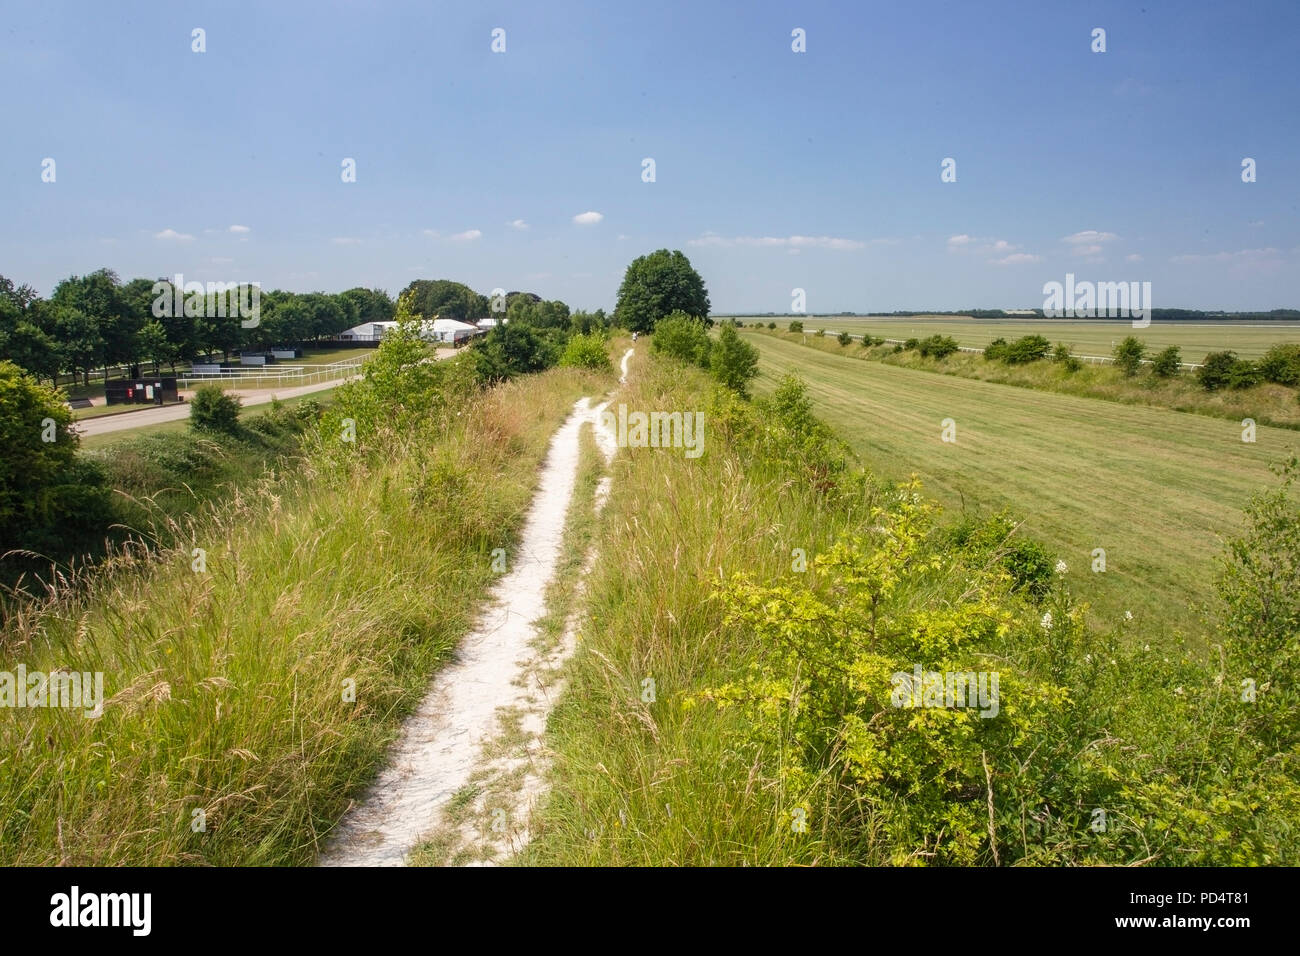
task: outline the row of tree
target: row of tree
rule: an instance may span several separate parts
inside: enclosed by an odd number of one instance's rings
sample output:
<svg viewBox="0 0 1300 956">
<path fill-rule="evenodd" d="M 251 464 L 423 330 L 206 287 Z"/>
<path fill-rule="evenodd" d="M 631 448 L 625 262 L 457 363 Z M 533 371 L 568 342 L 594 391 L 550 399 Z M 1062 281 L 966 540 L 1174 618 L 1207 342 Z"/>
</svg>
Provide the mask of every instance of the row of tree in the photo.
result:
<svg viewBox="0 0 1300 956">
<path fill-rule="evenodd" d="M 8 359 L 41 379 L 57 382 L 58 374 L 80 375 L 87 384 L 92 370 L 125 366 L 136 376 L 142 364 L 151 363 L 157 368 L 190 362 L 200 355 L 220 354 L 227 358 L 233 351 L 302 344 L 331 337 L 354 325 L 392 318 L 395 305 L 384 291 L 359 288 L 336 294 L 271 291 L 258 296 L 259 312 L 256 323 L 246 325 L 238 313 L 236 291 L 171 296 L 170 280 L 134 279 L 125 283 L 110 269 L 102 269 L 85 276 L 72 276 L 60 282 L 48 300 L 0 275 L 0 359 Z M 167 295 L 160 295 L 158 282 L 166 283 Z"/>
<path fill-rule="evenodd" d="M 172 292 L 170 279 L 135 278 L 125 282 L 108 268 L 62 280 L 46 300 L 31 288 L 0 276 L 0 360 L 7 359 L 41 379 L 57 384 L 59 375 L 79 376 L 88 385 L 92 371 L 126 367 L 133 378 L 144 364 L 173 369 L 207 354 L 229 358 L 233 352 L 301 345 L 328 339 L 353 326 L 393 319 L 396 302 L 383 290 L 358 287 L 336 294 L 259 290 L 256 322 L 240 312 L 237 291 Z M 573 313 L 566 303 L 525 292 L 485 295 L 453 280 L 416 280 L 401 293 L 413 315 L 426 319 L 438 317 L 472 321 L 491 316 L 534 327 L 586 334 L 615 325 L 646 333 L 664 316 L 680 311 L 708 322 L 709 300 L 703 281 L 681 252 L 663 249 L 634 260 L 627 268 L 612 318 L 602 311 Z"/>
</svg>

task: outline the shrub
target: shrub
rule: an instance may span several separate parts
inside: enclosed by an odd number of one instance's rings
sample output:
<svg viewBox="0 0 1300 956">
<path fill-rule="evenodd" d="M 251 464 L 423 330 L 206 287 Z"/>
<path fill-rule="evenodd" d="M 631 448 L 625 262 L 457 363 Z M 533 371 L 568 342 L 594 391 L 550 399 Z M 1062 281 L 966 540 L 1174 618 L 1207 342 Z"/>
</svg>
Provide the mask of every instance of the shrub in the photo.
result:
<svg viewBox="0 0 1300 956">
<path fill-rule="evenodd" d="M 707 368 L 711 344 L 703 322 L 679 311 L 659 320 L 655 325 L 652 342 L 652 349 L 685 362 Z"/>
<path fill-rule="evenodd" d="M 1082 367 L 1083 363 L 1079 358 L 1073 355 L 1068 355 L 1062 365 L 1068 373 L 1073 373 L 1079 371 Z"/>
<path fill-rule="evenodd" d="M 1290 386 L 1300 385 L 1300 344 L 1288 343 L 1271 346 L 1259 363 L 1259 369 L 1264 380 L 1275 383 Z"/>
<path fill-rule="evenodd" d="M 937 359 L 942 359 L 959 350 L 958 343 L 951 337 L 936 334 L 920 341 L 917 346 L 922 357 L 933 357 Z"/>
<path fill-rule="evenodd" d="M 826 329 L 822 328 L 815 331 L 815 336 L 820 337 L 824 337 Z"/>
<path fill-rule="evenodd" d="M 852 340 L 852 336 L 846 331 L 841 331 L 837 337 L 838 343 L 842 346 L 846 346 L 850 344 Z"/>
<path fill-rule="evenodd" d="M 1071 357 L 1071 352 L 1069 347 L 1063 343 L 1058 343 L 1054 348 L 1052 354 L 1052 361 L 1059 363 L 1066 363 Z"/>
<path fill-rule="evenodd" d="M 1008 364 L 1025 364 L 1045 358 L 1050 350 L 1051 345 L 1048 339 L 1041 335 L 1034 334 L 1025 336 L 1006 346 L 1000 357 Z"/>
<path fill-rule="evenodd" d="M 1240 359 L 1233 351 L 1222 351 L 1207 355 L 1202 365 L 1197 371 L 1197 378 L 1202 387 L 1211 391 L 1226 387 L 1233 388 L 1245 388 L 1259 383 L 1263 378 L 1259 365 Z"/>
<path fill-rule="evenodd" d="M 14 363 L 0 360 L 0 486 L 0 555 L 12 549 L 25 549 L 55 558 L 69 556 L 70 550 L 96 541 L 111 521 L 109 490 L 102 469 L 78 455 L 79 437 L 71 428 L 71 413 L 60 390 L 42 384 Z M 38 565 L 20 558 L 4 560 L 2 579 L 15 577 L 20 571 Z"/>
<path fill-rule="evenodd" d="M 774 321 L 770 321 L 767 326 L 769 330 L 774 330 L 778 327 Z"/>
<path fill-rule="evenodd" d="M 1005 357 L 1007 346 L 1007 342 L 1005 338 L 999 337 L 993 340 L 987 345 L 983 354 L 986 360 L 999 360 Z"/>
<path fill-rule="evenodd" d="M 908 351 L 918 349 L 920 343 L 918 339 L 914 337 L 905 340 L 901 348 Z"/>
<path fill-rule="evenodd" d="M 1135 337 L 1130 335 L 1123 339 L 1115 348 L 1113 353 L 1116 366 L 1120 368 L 1127 376 L 1134 376 L 1139 369 L 1146 352 L 1146 345 Z"/>
<path fill-rule="evenodd" d="M 804 328 L 802 321 L 794 320 L 789 323 L 788 330 L 790 332 L 798 333 L 803 332 Z"/>
<path fill-rule="evenodd" d="M 571 337 L 559 361 L 560 366 L 583 368 L 598 371 L 611 371 L 612 366 L 604 336 L 598 332 L 585 335 L 579 334 Z"/>
<path fill-rule="evenodd" d="M 1159 377 L 1167 378 L 1177 374 L 1181 364 L 1181 356 L 1179 346 L 1169 346 L 1155 355 L 1152 361 L 1153 372 Z"/>
<path fill-rule="evenodd" d="M 724 385 L 743 395 L 747 394 L 748 382 L 756 376 L 759 355 L 757 349 L 749 343 L 742 340 L 731 323 L 724 323 L 714 344 L 710 361 L 710 371 Z"/>
<path fill-rule="evenodd" d="M 190 413 L 190 426 L 197 430 L 218 432 L 232 435 L 237 433 L 240 408 L 240 401 L 237 396 L 227 395 L 219 384 L 205 384 L 197 389 L 191 402 Z"/>
</svg>

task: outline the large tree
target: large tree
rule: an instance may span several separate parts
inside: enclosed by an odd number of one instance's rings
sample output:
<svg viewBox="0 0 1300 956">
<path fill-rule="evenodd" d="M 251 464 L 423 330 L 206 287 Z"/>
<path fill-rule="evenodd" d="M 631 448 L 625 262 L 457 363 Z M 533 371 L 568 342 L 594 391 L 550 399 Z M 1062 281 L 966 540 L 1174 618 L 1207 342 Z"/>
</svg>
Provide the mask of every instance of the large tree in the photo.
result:
<svg viewBox="0 0 1300 956">
<path fill-rule="evenodd" d="M 408 296 L 412 311 L 416 316 L 427 319 L 436 317 L 461 320 L 472 320 L 484 317 L 488 314 L 488 299 L 463 284 L 449 280 L 414 280 L 403 290 L 402 297 Z"/>
<path fill-rule="evenodd" d="M 710 304 L 703 280 L 681 251 L 662 249 L 633 261 L 628 267 L 619 290 L 614 316 L 616 323 L 636 332 L 650 332 L 659 319 L 678 311 L 708 321 Z"/>
</svg>

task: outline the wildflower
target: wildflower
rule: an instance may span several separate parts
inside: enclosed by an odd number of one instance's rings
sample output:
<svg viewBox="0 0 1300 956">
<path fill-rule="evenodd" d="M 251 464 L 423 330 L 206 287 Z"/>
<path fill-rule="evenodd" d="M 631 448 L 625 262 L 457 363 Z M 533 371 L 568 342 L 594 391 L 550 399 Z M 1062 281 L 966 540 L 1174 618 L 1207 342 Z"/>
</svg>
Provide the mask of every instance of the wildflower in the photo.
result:
<svg viewBox="0 0 1300 956">
<path fill-rule="evenodd" d="M 1180 686 L 1174 689 L 1174 694 L 1178 696 L 1182 696 L 1185 694 L 1184 687 Z"/>
<path fill-rule="evenodd" d="M 1058 560 L 1055 565 L 1055 570 L 1058 575 L 1063 575 L 1067 572 L 1068 568 L 1067 564 L 1062 560 Z"/>
<path fill-rule="evenodd" d="M 1134 618 L 1130 610 L 1126 610 L 1123 618 L 1127 621 L 1130 621 Z"/>
<path fill-rule="evenodd" d="M 1053 625 L 1053 620 L 1051 612 L 1047 611 L 1043 616 L 1040 623 L 1042 628 L 1045 630 L 1050 630 Z"/>
</svg>

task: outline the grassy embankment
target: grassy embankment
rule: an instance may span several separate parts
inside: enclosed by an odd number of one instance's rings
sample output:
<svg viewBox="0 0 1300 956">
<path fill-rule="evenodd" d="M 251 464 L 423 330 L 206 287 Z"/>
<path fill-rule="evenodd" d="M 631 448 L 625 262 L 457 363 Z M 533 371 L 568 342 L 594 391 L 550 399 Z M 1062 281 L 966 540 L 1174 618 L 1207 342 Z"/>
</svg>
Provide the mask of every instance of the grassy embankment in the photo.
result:
<svg viewBox="0 0 1300 956">
<path fill-rule="evenodd" d="M 378 449 L 362 456 L 323 435 L 321 448 L 283 473 L 246 485 L 195 520 L 182 545 L 145 562 L 102 569 L 81 592 L 15 617 L 4 634 L 4 669 L 102 671 L 107 703 L 99 720 L 62 708 L 0 708 L 0 863 L 9 864 L 299 864 L 311 862 L 322 838 L 376 771 L 400 723 L 474 616 L 474 603 L 491 582 L 490 550 L 512 545 L 551 434 L 580 394 L 609 386 L 579 372 L 556 370 L 508 384 L 450 408 L 439 420 L 408 434 L 390 434 Z M 196 570 L 196 547 L 205 550 L 205 570 Z"/>
<path fill-rule="evenodd" d="M 828 482 L 824 454 L 795 433 L 763 443 L 785 427 L 769 407 L 749 418 L 714 402 L 704 376 L 650 355 L 634 372 L 625 399 L 631 409 L 709 410 L 706 454 L 694 461 L 671 449 L 628 449 L 615 460 L 613 493 L 596 540 L 600 555 L 586 583 L 580 643 L 568 671 L 570 686 L 551 718 L 548 737 L 555 754 L 552 789 L 536 821 L 540 834 L 519 859 L 535 865 L 761 865 L 843 863 L 1277 862 L 1288 859 L 1286 833 L 1300 815 L 1296 787 L 1286 783 L 1294 745 L 1294 691 L 1275 688 L 1266 728 L 1233 695 L 1242 666 L 1264 686 L 1271 659 L 1227 645 L 1220 660 L 1174 644 L 1143 650 L 1141 634 L 1122 622 L 1103 635 L 1086 630 L 1062 583 L 1038 604 L 1024 603 L 986 575 L 990 552 L 965 552 L 941 531 L 932 535 L 896 518 L 903 500 L 871 480 Z M 967 711 L 891 709 L 888 672 L 947 660 L 964 670 L 990 666 L 1003 676 L 1001 719 L 982 720 Z M 938 420 L 897 400 L 924 394 L 934 378 L 891 369 L 889 417 L 867 406 L 836 416 L 878 436 L 918 415 L 938 445 Z M 853 577 L 822 561 L 843 531 L 880 543 Z M 726 595 L 737 572 L 771 589 L 753 601 Z M 819 400 L 828 389 L 802 353 L 795 357 Z M 888 556 L 919 534 L 931 541 L 908 560 Z M 801 574 L 791 561 L 793 548 L 806 549 L 809 569 Z M 870 604 L 867 593 L 883 585 L 883 604 Z M 1046 608 L 1056 613 L 1054 627 L 1038 621 Z M 1149 457 L 1139 450 L 1132 455 L 1135 472 Z M 835 360 L 858 375 L 875 371 Z M 1109 828 L 1094 830 L 1101 809 Z M 879 540 L 882 523 L 896 530 Z"/>
</svg>

